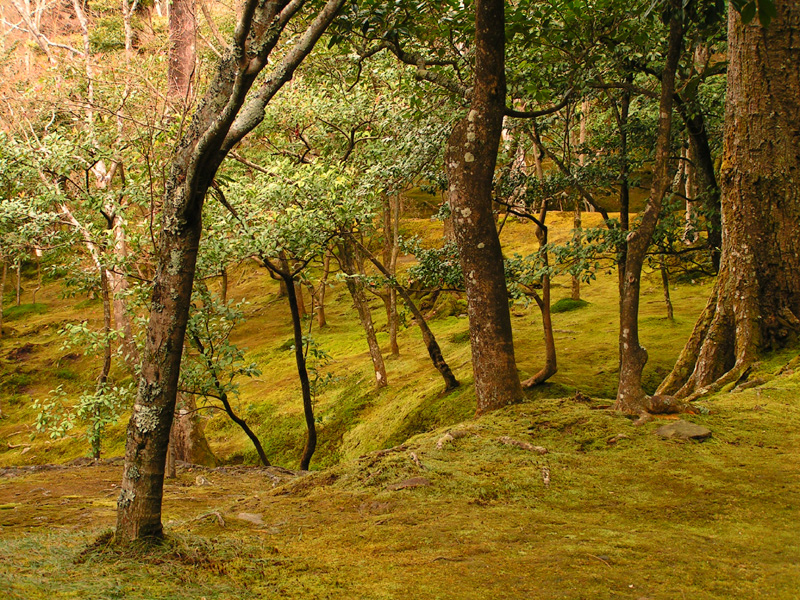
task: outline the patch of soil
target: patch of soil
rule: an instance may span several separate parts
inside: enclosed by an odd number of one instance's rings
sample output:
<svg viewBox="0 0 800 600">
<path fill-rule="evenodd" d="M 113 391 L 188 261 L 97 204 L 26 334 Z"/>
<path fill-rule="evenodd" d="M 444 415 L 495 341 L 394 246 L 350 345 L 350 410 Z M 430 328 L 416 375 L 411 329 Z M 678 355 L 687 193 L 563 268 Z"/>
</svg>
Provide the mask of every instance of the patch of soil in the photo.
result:
<svg viewBox="0 0 800 600">
<path fill-rule="evenodd" d="M 17 362 L 25 360 L 32 354 L 36 347 L 31 343 L 27 343 L 18 348 L 12 349 L 6 356 L 7 359 L 14 362 Z"/>
</svg>

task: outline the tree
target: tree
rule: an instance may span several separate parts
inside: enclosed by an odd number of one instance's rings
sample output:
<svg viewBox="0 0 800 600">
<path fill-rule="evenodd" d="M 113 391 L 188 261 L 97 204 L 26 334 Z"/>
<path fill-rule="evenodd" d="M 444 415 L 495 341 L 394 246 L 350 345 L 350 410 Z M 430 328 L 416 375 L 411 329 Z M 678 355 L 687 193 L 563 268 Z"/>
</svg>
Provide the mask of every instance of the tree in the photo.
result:
<svg viewBox="0 0 800 600">
<path fill-rule="evenodd" d="M 196 56 L 196 31 L 195 4 L 194 0 L 171 0 L 169 15 L 169 50 L 168 91 L 169 95 L 184 103 L 188 102 L 191 94 Z"/>
<path fill-rule="evenodd" d="M 165 189 L 151 308 L 137 396 L 128 428 L 124 472 L 118 504 L 117 542 L 163 537 L 161 507 L 168 440 L 175 406 L 181 359 L 202 224 L 202 209 L 206 194 L 220 165 L 233 147 L 263 120 L 266 105 L 290 78 L 344 4 L 344 0 L 328 0 L 272 69 L 272 76 L 265 78 L 253 95 L 249 93 L 278 43 L 283 30 L 297 15 L 305 3 L 301 0 L 247 0 L 242 7 L 230 48 L 219 62 L 214 76 L 175 152 Z"/>
<path fill-rule="evenodd" d="M 773 19 L 767 28 L 752 21 L 754 9 L 730 10 L 728 25 L 729 62 L 723 162 L 721 169 L 723 240 L 720 272 L 710 298 L 672 372 L 657 392 L 691 399 L 739 381 L 764 352 L 783 347 L 797 338 L 800 327 L 800 194 L 797 184 L 800 167 L 800 123 L 797 119 L 800 78 L 796 69 L 800 56 L 796 38 L 800 23 L 800 5 L 792 0 L 776 0 Z"/>
<path fill-rule="evenodd" d="M 648 399 L 642 388 L 642 373 L 648 358 L 647 351 L 640 345 L 638 324 L 641 276 L 644 262 L 655 231 L 663 199 L 671 182 L 669 175 L 669 158 L 676 71 L 680 57 L 684 26 L 683 7 L 680 0 L 671 0 L 668 4 L 669 25 L 668 48 L 662 75 L 655 162 L 649 196 L 638 226 L 625 237 L 626 257 L 622 279 L 622 293 L 620 303 L 620 333 L 619 338 L 620 360 L 620 377 L 617 395 L 616 409 L 626 412 L 638 413 L 649 408 Z"/>
<path fill-rule="evenodd" d="M 477 0 L 475 7 L 476 14 L 474 90 L 468 114 L 457 123 L 448 141 L 445 163 L 449 184 L 449 197 L 454 216 L 455 237 L 461 260 L 467 298 L 477 409 L 479 414 L 522 400 L 522 390 L 516 366 L 502 252 L 493 214 L 492 194 L 494 174 L 506 102 L 504 4 L 503 0 Z"/>
</svg>

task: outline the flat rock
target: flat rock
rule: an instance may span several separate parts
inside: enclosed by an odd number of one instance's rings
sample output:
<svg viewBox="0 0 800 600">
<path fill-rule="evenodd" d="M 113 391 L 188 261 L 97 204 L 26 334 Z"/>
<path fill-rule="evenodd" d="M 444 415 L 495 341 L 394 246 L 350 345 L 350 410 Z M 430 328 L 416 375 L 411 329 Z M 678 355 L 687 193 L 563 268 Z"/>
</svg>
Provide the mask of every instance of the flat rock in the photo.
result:
<svg viewBox="0 0 800 600">
<path fill-rule="evenodd" d="M 237 514 L 238 519 L 252 523 L 256 525 L 263 525 L 264 523 L 262 516 L 259 514 L 242 512 Z"/>
<path fill-rule="evenodd" d="M 704 440 L 712 436 L 712 432 L 705 427 L 689 422 L 682 420 L 678 420 L 674 422 L 663 426 L 656 430 L 656 434 L 667 439 L 685 439 Z"/>
<path fill-rule="evenodd" d="M 407 489 L 431 485 L 431 482 L 427 478 L 421 477 L 414 477 L 398 483 L 387 486 L 387 489 L 394 491 L 398 490 Z"/>
</svg>

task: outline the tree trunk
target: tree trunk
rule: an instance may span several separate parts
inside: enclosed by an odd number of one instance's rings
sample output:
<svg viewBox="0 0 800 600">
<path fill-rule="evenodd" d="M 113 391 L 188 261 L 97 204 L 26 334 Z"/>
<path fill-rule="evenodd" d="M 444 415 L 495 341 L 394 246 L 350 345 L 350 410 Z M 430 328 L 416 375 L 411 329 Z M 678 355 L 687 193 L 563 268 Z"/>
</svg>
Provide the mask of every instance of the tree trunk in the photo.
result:
<svg viewBox="0 0 800 600">
<path fill-rule="evenodd" d="M 470 337 L 478 415 L 522 400 L 522 390 L 516 365 L 502 251 L 493 215 L 492 195 L 493 179 L 506 103 L 504 4 L 503 0 L 477 0 L 475 4 L 476 16 L 476 58 L 473 95 L 468 115 L 456 124 L 448 141 L 445 162 L 449 184 L 449 195 L 454 222 L 455 235 L 464 275 L 470 325 Z"/>
<path fill-rule="evenodd" d="M 671 299 L 669 285 L 669 274 L 667 269 L 666 262 L 663 255 L 660 258 L 660 264 L 659 264 L 662 282 L 662 285 L 667 313 L 668 320 L 674 320 L 674 315 L 673 306 Z"/>
<path fill-rule="evenodd" d="M 179 394 L 177 401 L 170 441 L 171 454 L 174 459 L 188 463 L 212 467 L 217 466 L 217 461 L 204 434 L 204 426 L 198 412 L 194 396 L 190 394 Z"/>
<path fill-rule="evenodd" d="M 18 258 L 16 268 L 16 306 L 20 306 L 21 300 L 21 259 Z"/>
<path fill-rule="evenodd" d="M 2 278 L 0 281 L 0 339 L 3 335 L 3 317 L 4 301 L 4 297 L 7 275 L 7 263 L 5 259 L 1 262 L 3 263 L 2 272 Z"/>
<path fill-rule="evenodd" d="M 355 250 L 349 242 L 345 241 L 340 246 L 340 260 L 342 269 L 347 276 L 346 284 L 358 313 L 361 324 L 365 331 L 376 378 L 376 384 L 378 388 L 385 387 L 388 383 L 384 362 L 377 339 L 369 307 L 364 292 L 364 284 L 355 276 L 360 274 L 355 256 Z"/>
<path fill-rule="evenodd" d="M 330 272 L 330 252 L 326 251 L 323 260 L 323 274 L 316 292 L 313 295 L 316 304 L 315 308 L 317 315 L 317 320 L 319 328 L 327 326 L 325 310 L 325 299 L 328 279 Z"/>
<path fill-rule="evenodd" d="M 169 43 L 168 94 L 186 104 L 192 92 L 192 81 L 195 68 L 196 52 L 196 33 L 195 0 L 170 0 L 169 25 Z"/>
<path fill-rule="evenodd" d="M 384 217 L 384 240 L 383 263 L 393 277 L 396 271 L 396 264 L 399 253 L 399 196 L 385 198 Z M 392 285 L 387 284 L 386 293 L 381 296 L 385 304 L 390 345 L 390 354 L 397 357 L 400 353 L 397 338 L 399 326 L 397 307 L 396 290 Z"/>
<path fill-rule="evenodd" d="M 302 324 L 296 293 L 296 282 L 287 272 L 284 277 L 286 285 L 291 313 L 293 328 L 296 364 L 301 385 L 302 399 L 304 415 L 307 431 L 307 438 L 300 462 L 300 470 L 309 470 L 310 462 L 317 445 L 317 435 L 316 431 L 309 377 L 306 365 L 304 348 Z M 283 261 L 282 268 L 288 271 L 289 266 L 287 261 Z"/>
<path fill-rule="evenodd" d="M 422 313 L 416 305 L 407 289 L 401 285 L 384 265 L 380 263 L 377 259 L 362 248 L 368 258 L 385 277 L 391 282 L 392 288 L 398 292 L 406 305 L 412 313 L 421 331 L 424 343 L 435 368 L 439 371 L 445 383 L 445 392 L 449 392 L 460 385 L 444 358 L 434 335 L 427 323 Z"/>
<path fill-rule="evenodd" d="M 670 0 L 669 44 L 662 76 L 655 163 L 649 197 L 638 227 L 626 237 L 626 260 L 621 301 L 619 346 L 620 360 L 620 377 L 615 409 L 629 413 L 637 414 L 648 409 L 647 397 L 642 388 L 642 373 L 648 358 L 647 351 L 640 344 L 638 326 L 641 274 L 644 261 L 655 230 L 664 195 L 671 183 L 668 170 L 669 166 L 672 113 L 676 69 L 679 62 L 683 33 L 681 0 Z"/>
<path fill-rule="evenodd" d="M 720 264 L 720 255 L 722 240 L 722 231 L 720 205 L 720 190 L 715 173 L 713 157 L 711 152 L 703 115 L 699 110 L 690 111 L 689 107 L 682 102 L 678 102 L 677 107 L 685 124 L 689 136 L 690 150 L 697 177 L 706 216 L 707 239 L 712 266 L 715 272 L 719 272 Z"/>
<path fill-rule="evenodd" d="M 543 323 L 543 332 L 545 344 L 545 364 L 540 371 L 522 383 L 523 389 L 529 389 L 545 382 L 557 372 L 557 358 L 551 314 L 551 283 L 549 274 L 545 274 L 542 278 L 542 294 L 540 298 L 534 291 L 534 298 L 541 312 Z M 536 234 L 541 248 L 547 244 L 547 229 L 544 225 L 547 213 L 546 205 L 540 212 L 539 221 L 541 225 L 537 224 Z M 549 265 L 548 255 L 545 251 L 543 259 L 545 268 Z"/>
<path fill-rule="evenodd" d="M 762 353 L 790 344 L 800 334 L 800 233 L 797 225 L 800 221 L 800 123 L 797 119 L 797 100 L 800 95 L 800 76 L 797 69 L 786 66 L 800 64 L 800 48 L 795 41 L 800 25 L 800 5 L 792 0 L 776 0 L 777 16 L 766 29 L 756 21 L 744 26 L 737 11 L 729 10 L 728 37 L 729 62 L 723 162 L 721 172 L 723 240 L 720 272 L 711 297 L 676 365 L 659 389 L 659 393 L 692 399 L 739 380 Z"/>
<path fill-rule="evenodd" d="M 128 428 L 124 472 L 118 504 L 116 540 L 120 542 L 162 537 L 161 510 L 166 453 L 176 400 L 177 386 L 202 224 L 202 207 L 208 189 L 226 154 L 263 120 L 267 104 L 289 79 L 342 7 L 344 0 L 328 0 L 272 68 L 271 76 L 264 79 L 255 93 L 247 95 L 278 42 L 281 32 L 301 8 L 303 2 L 278 0 L 245 0 L 230 50 L 219 62 L 205 96 L 192 117 L 188 130 L 177 146 L 166 188 L 162 211 L 162 227 L 157 255 L 151 307 L 138 391 Z"/>
</svg>

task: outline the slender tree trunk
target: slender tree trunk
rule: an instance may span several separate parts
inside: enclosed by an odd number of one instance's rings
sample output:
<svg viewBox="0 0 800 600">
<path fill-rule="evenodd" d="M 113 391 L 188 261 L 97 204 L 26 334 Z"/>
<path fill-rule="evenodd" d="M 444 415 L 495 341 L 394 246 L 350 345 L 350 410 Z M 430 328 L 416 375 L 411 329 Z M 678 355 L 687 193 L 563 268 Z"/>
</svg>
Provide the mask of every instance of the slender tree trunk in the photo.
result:
<svg viewBox="0 0 800 600">
<path fill-rule="evenodd" d="M 557 356 L 551 314 L 551 282 L 549 274 L 545 274 L 542 278 L 542 294 L 540 298 L 534 291 L 534 298 L 541 312 L 543 323 L 543 333 L 545 344 L 545 363 L 540 371 L 522 383 L 523 389 L 529 389 L 545 382 L 557 372 Z M 542 225 L 537 224 L 536 234 L 541 248 L 547 244 L 547 229 L 544 225 L 547 213 L 546 205 L 540 212 L 539 221 Z M 548 255 L 545 251 L 543 258 L 545 269 L 549 264 Z"/>
<path fill-rule="evenodd" d="M 384 217 L 384 236 L 383 263 L 394 277 L 396 269 L 396 264 L 399 251 L 399 196 L 385 198 Z M 387 316 L 387 326 L 390 344 L 390 354 L 397 357 L 400 353 L 397 338 L 399 326 L 399 321 L 397 309 L 396 291 L 394 287 L 387 284 L 386 292 L 381 297 L 385 305 Z"/>
<path fill-rule="evenodd" d="M 467 116 L 457 123 L 448 141 L 445 162 L 449 183 L 449 196 L 454 218 L 454 227 L 465 281 L 470 325 L 470 336 L 477 406 L 477 413 L 484 413 L 522 400 L 522 390 L 516 365 L 502 251 L 493 214 L 492 186 L 506 102 L 504 5 L 503 0 L 477 0 L 475 4 L 476 16 L 476 59 L 472 102 Z"/>
<path fill-rule="evenodd" d="M 220 274 L 221 276 L 221 291 L 220 295 L 222 304 L 227 306 L 228 294 L 228 289 L 229 283 L 228 272 L 227 268 L 223 267 Z"/>
<path fill-rule="evenodd" d="M 669 285 L 669 275 L 663 254 L 660 258 L 659 264 L 662 282 L 662 285 L 667 313 L 668 320 L 674 320 L 674 316 L 673 305 L 671 299 Z"/>
<path fill-rule="evenodd" d="M 407 289 L 399 283 L 391 272 L 373 256 L 362 247 L 367 257 L 375 266 L 391 283 L 393 289 L 397 291 L 412 314 L 421 331 L 424 342 L 434 366 L 439 372 L 445 383 L 445 392 L 449 392 L 460 385 L 444 358 L 439 345 L 424 316 L 416 305 Z"/>
<path fill-rule="evenodd" d="M 288 292 L 288 297 L 291 313 L 293 328 L 296 364 L 301 386 L 304 415 L 307 431 L 307 438 L 300 462 L 300 470 L 308 470 L 311 459 L 315 451 L 317 443 L 317 434 L 316 430 L 309 376 L 306 366 L 302 324 L 296 293 L 296 288 L 294 279 L 288 273 L 284 278 Z M 289 270 L 288 262 L 284 261 L 283 268 Z"/>
<path fill-rule="evenodd" d="M 669 166 L 670 142 L 675 75 L 681 51 L 683 31 L 681 0 L 670 0 L 669 45 L 662 77 L 655 164 L 649 197 L 639 226 L 626 237 L 627 251 L 621 302 L 619 348 L 621 366 L 616 408 L 627 413 L 639 413 L 648 409 L 647 397 L 642 387 L 642 373 L 648 357 L 646 350 L 640 345 L 638 323 L 641 277 L 642 267 L 655 230 L 664 195 L 671 182 L 668 170 Z"/>
<path fill-rule="evenodd" d="M 21 259 L 18 258 L 16 268 L 16 306 L 20 306 L 21 302 Z"/>
<path fill-rule="evenodd" d="M 577 197 L 575 199 L 575 207 L 573 223 L 573 242 L 576 244 L 580 244 L 582 235 L 581 232 L 582 225 L 581 212 L 581 199 Z M 573 274 L 571 277 L 571 299 L 577 301 L 581 299 L 580 279 L 578 275 Z"/>
<path fill-rule="evenodd" d="M 318 327 L 325 327 L 327 323 L 325 311 L 325 299 L 328 279 L 330 272 L 330 252 L 326 250 L 323 260 L 323 273 L 319 285 L 315 294 L 318 325 Z"/>
<path fill-rule="evenodd" d="M 627 232 L 630 228 L 630 198 L 628 152 L 628 126 L 631 92 L 625 89 L 622 94 L 619 113 L 620 157 L 620 168 L 619 177 L 620 189 L 619 193 L 620 211 L 620 231 Z M 618 249 L 618 280 L 620 303 L 620 311 L 621 311 L 627 255 L 627 245 L 623 242 Z M 627 82 L 632 84 L 633 76 L 629 74 L 626 78 Z"/>
<path fill-rule="evenodd" d="M 678 102 L 677 106 L 684 122 L 689 136 L 690 152 L 701 191 L 700 195 L 705 209 L 707 238 L 712 266 L 715 272 L 719 272 L 722 240 L 722 230 L 720 200 L 720 189 L 716 176 L 713 158 L 710 147 L 703 115 L 699 110 L 692 111 L 684 102 Z"/>
<path fill-rule="evenodd" d="M 168 87 L 169 95 L 182 101 L 187 102 L 192 92 L 192 81 L 195 68 L 196 54 L 196 33 L 195 0 L 170 0 L 169 27 L 169 54 Z"/>
<path fill-rule="evenodd" d="M 2 265 L 2 278 L 0 281 L 0 339 L 3 335 L 3 320 L 4 300 L 4 296 L 6 284 L 7 274 L 7 261 L 3 258 Z"/>
<path fill-rule="evenodd" d="M 102 394 L 107 383 L 111 368 L 112 362 L 112 350 L 110 336 L 112 331 L 111 310 L 111 299 L 107 274 L 107 270 L 101 266 L 100 270 L 101 282 L 101 293 L 103 305 L 103 334 L 105 339 L 103 346 L 103 364 L 99 375 L 96 382 L 97 393 Z M 93 438 L 92 443 L 92 455 L 95 460 L 99 460 L 101 448 L 99 436 Z"/>
<path fill-rule="evenodd" d="M 352 298 L 360 319 L 361 324 L 365 331 L 376 379 L 377 388 L 385 387 L 388 383 L 384 362 L 377 339 L 369 307 L 364 293 L 363 284 L 356 276 L 360 273 L 355 256 L 355 250 L 349 242 L 346 241 L 340 245 L 340 260 L 342 269 L 347 276 L 346 284 Z"/>
<path fill-rule="evenodd" d="M 736 10 L 729 10 L 728 35 L 729 63 L 724 145 L 721 176 L 723 239 L 720 273 L 709 301 L 673 370 L 659 388 L 659 393 L 692 399 L 738 381 L 764 352 L 790 344 L 800 333 L 800 192 L 800 122 L 797 118 L 797 100 L 800 96 L 800 75 L 797 69 L 786 66 L 800 64 L 800 46 L 796 43 L 800 22 L 800 4 L 792 0 L 776 0 L 777 16 L 767 28 L 761 28 L 757 19 L 745 26 Z"/>
</svg>

